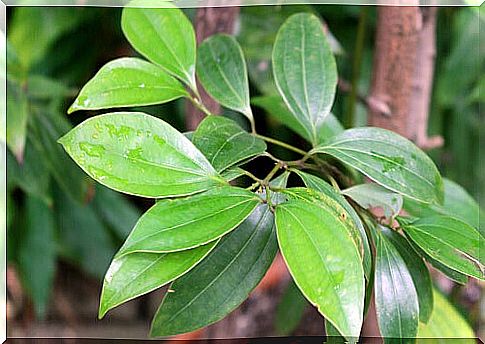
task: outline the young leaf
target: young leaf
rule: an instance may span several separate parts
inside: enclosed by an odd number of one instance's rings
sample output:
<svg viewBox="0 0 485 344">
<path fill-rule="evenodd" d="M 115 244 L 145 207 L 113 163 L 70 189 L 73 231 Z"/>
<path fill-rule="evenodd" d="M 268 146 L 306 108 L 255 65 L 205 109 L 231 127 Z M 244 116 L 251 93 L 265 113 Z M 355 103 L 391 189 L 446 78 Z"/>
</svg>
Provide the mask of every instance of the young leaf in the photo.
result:
<svg viewBox="0 0 485 344">
<path fill-rule="evenodd" d="M 168 72 L 181 80 L 193 89 L 196 89 L 195 80 L 196 50 L 196 45 L 195 34 L 191 23 L 181 10 L 168 2 L 160 2 L 158 6 L 163 6 L 167 8 L 141 8 L 127 7 L 123 9 L 121 24 L 123 32 L 130 43 L 138 52 L 152 62 L 162 67 Z M 134 6 L 143 1 L 133 1 L 127 6 Z"/>
<path fill-rule="evenodd" d="M 284 335 L 282 336 L 290 335 L 298 326 L 301 321 L 305 310 L 309 305 L 308 301 L 305 298 L 294 282 L 290 281 L 276 309 L 274 326 L 278 335 Z"/>
<path fill-rule="evenodd" d="M 380 208 L 384 210 L 385 217 L 390 218 L 398 215 L 402 207 L 403 201 L 402 196 L 386 189 L 377 184 L 369 183 L 353 186 L 342 191 L 344 195 L 348 196 L 354 200 L 358 204 L 365 209 L 374 208 Z"/>
<path fill-rule="evenodd" d="M 104 280 L 99 309 L 99 318 L 101 318 L 111 309 L 125 302 L 154 290 L 172 281 L 186 273 L 203 259 L 214 247 L 215 247 L 216 241 L 193 249 L 171 253 L 136 253 L 114 258 L 105 276 Z"/>
<path fill-rule="evenodd" d="M 261 200 L 257 195 L 247 190 L 230 186 L 217 187 L 201 194 L 185 198 L 173 200 L 160 200 L 142 216 L 118 253 L 118 257 L 135 252 L 141 252 L 164 253 L 190 249 L 213 241 L 228 233 L 248 217 Z"/>
<path fill-rule="evenodd" d="M 73 160 L 93 178 L 104 185 L 120 192 L 147 197 L 161 197 L 180 196 L 194 194 L 225 183 L 198 149 L 178 131 L 165 122 L 157 118 L 141 113 L 120 112 L 102 115 L 91 118 L 80 124 L 59 140 Z"/>
<path fill-rule="evenodd" d="M 222 105 L 228 108 L 243 113 L 253 123 L 253 117 L 249 100 L 249 90 L 246 64 L 244 58 L 241 48 L 235 39 L 229 35 L 219 34 L 210 37 L 203 42 L 198 48 L 197 67 L 197 75 L 201 83 L 210 96 Z"/>
<path fill-rule="evenodd" d="M 56 268 L 56 259 L 57 257 L 55 243 L 55 224 L 53 211 L 41 200 L 34 197 L 26 197 L 26 224 L 25 233 L 22 234 L 22 240 L 19 241 L 20 245 L 18 249 L 18 266 L 23 285 L 32 298 L 37 315 L 43 317 L 46 311 L 51 291 Z"/>
<path fill-rule="evenodd" d="M 207 116 L 200 124 L 194 134 L 192 140 L 194 144 L 206 157 L 215 169 L 220 172 L 238 163 L 263 153 L 266 149 L 266 145 L 264 141 L 244 131 L 237 123 L 230 119 L 220 116 Z"/>
<path fill-rule="evenodd" d="M 169 75 L 162 69 L 155 65 L 137 58 L 119 58 L 108 63 L 101 68 L 98 72 L 82 89 L 74 102 L 69 109 L 68 113 L 80 110 L 92 110 L 121 107 L 143 106 L 164 103 L 188 95 L 187 91 L 183 87 L 177 80 Z"/>
<path fill-rule="evenodd" d="M 383 234 L 379 234 L 377 239 L 376 258 L 375 285 L 375 304 L 378 322 L 380 331 L 386 342 L 392 342 L 397 339 L 403 343 L 408 342 L 412 343 L 417 333 L 419 318 L 419 311 L 418 298 L 412 278 L 403 259 L 394 247 Z"/>
<path fill-rule="evenodd" d="M 448 301 L 438 290 L 434 289 L 433 295 L 435 300 L 435 304 L 429 321 L 427 324 L 421 323 L 419 325 L 417 337 L 417 344 L 440 344 L 450 342 L 465 344 L 472 344 L 476 343 L 475 334 L 473 330 L 463 317 Z"/>
<path fill-rule="evenodd" d="M 325 36 L 321 22 L 316 16 L 306 13 L 292 15 L 281 27 L 275 41 L 272 58 L 274 78 L 278 89 L 290 111 L 306 132 L 312 144 L 317 144 L 317 127 L 329 113 L 334 99 L 337 81 L 337 72 L 335 60 L 330 47 Z"/>
<path fill-rule="evenodd" d="M 277 206 L 275 213 L 278 240 L 281 251 L 293 278 L 304 295 L 347 339 L 359 337 L 363 316 L 364 290 L 364 275 L 361 261 L 356 244 L 350 235 L 352 231 L 350 219 L 339 216 L 334 202 L 330 202 L 327 197 L 308 189 L 297 188 L 285 190 L 285 194 L 289 197 L 288 201 Z"/>
<path fill-rule="evenodd" d="M 238 228 L 223 238 L 213 251 L 199 264 L 191 271 L 174 282 L 171 287 L 172 292 L 166 295 L 152 322 L 151 335 L 158 337 L 192 331 L 220 320 L 244 301 L 261 280 L 275 257 L 277 250 L 277 244 L 273 221 L 273 216 L 267 205 L 261 204 L 255 210 Z"/>
<path fill-rule="evenodd" d="M 480 254 L 480 246 L 485 243 L 485 239 L 472 227 L 466 223 L 452 217 L 440 216 L 432 216 L 434 217 L 423 218 L 411 223 L 403 225 L 403 229 L 408 236 L 424 251 L 431 257 L 448 267 L 467 275 L 481 279 L 485 279 L 483 273 L 484 269 L 483 258 Z"/>
<path fill-rule="evenodd" d="M 402 258 L 413 280 L 417 292 L 419 307 L 419 318 L 421 322 L 428 323 L 433 307 L 433 288 L 431 278 L 428 270 L 422 258 L 418 256 L 416 252 L 406 239 L 401 235 L 385 227 L 380 226 L 382 232 L 393 246 L 394 246 Z"/>
<path fill-rule="evenodd" d="M 355 168 L 379 184 L 395 192 L 416 200 L 426 203 L 441 203 L 443 199 L 443 184 L 440 174 L 431 159 L 411 142 L 399 135 L 385 129 L 369 127 L 363 127 L 347 130 L 314 149 L 311 153 L 321 153 L 328 154 Z"/>
<path fill-rule="evenodd" d="M 268 113 L 285 125 L 310 142 L 312 142 L 312 137 L 288 109 L 283 100 L 278 96 L 261 96 L 251 98 L 251 103 L 256 106 L 263 108 Z M 336 117 L 330 112 L 324 119 L 324 120 L 317 125 L 317 139 L 316 143 L 319 144 L 341 133 L 344 129 L 343 127 Z"/>
<path fill-rule="evenodd" d="M 367 279 L 369 279 L 372 262 L 372 255 L 364 226 L 359 216 L 354 209 L 341 194 L 340 194 L 331 186 L 322 179 L 310 174 L 297 170 L 293 171 L 300 177 L 308 188 L 318 191 L 326 195 L 338 203 L 349 215 L 355 225 L 354 231 L 351 235 L 359 248 L 359 252 L 362 257 L 365 275 Z"/>
</svg>

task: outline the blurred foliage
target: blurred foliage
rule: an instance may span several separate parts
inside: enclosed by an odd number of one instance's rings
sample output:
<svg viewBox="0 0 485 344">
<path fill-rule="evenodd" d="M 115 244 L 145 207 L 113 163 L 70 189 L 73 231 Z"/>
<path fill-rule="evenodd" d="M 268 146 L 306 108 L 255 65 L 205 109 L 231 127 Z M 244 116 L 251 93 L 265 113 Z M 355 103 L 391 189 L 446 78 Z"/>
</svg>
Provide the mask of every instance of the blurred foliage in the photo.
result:
<svg viewBox="0 0 485 344">
<path fill-rule="evenodd" d="M 92 113 L 81 112 L 68 118 L 64 113 L 81 86 L 107 61 L 119 56 L 134 55 L 121 34 L 119 25 L 121 10 L 110 8 L 66 8 L 19 7 L 10 10 L 7 43 L 7 106 L 7 142 L 9 149 L 7 160 L 7 195 L 8 261 L 16 265 L 25 289 L 32 299 L 38 316 L 45 314 L 52 289 L 58 258 L 71 263 L 94 277 L 101 279 L 113 254 L 140 215 L 139 208 L 148 206 L 120 195 L 90 181 L 68 157 L 57 143 L 57 139 Z M 479 17 L 479 8 L 444 8 L 439 10 L 435 82 L 430 117 L 430 134 L 439 134 L 445 138 L 445 146 L 430 153 L 444 175 L 459 183 L 481 202 L 485 201 L 485 175 L 480 164 L 480 154 L 485 154 L 478 143 L 484 131 L 485 122 L 480 109 L 484 94 L 478 91 L 484 85 L 485 37 L 479 35 L 479 25 L 483 25 L 484 16 Z M 237 38 L 243 49 L 247 60 L 253 96 L 268 96 L 276 94 L 270 62 L 271 52 L 277 29 L 288 16 L 296 12 L 309 11 L 319 15 L 328 27 L 328 38 L 337 57 L 339 75 L 342 79 L 357 84 L 359 93 L 367 94 L 371 78 L 376 12 L 374 7 L 368 7 L 358 79 L 353 72 L 357 30 L 363 8 L 358 6 L 295 5 L 283 6 L 242 7 L 238 27 Z M 262 109 L 254 107 L 258 127 L 285 141 L 301 140 Z M 184 103 L 179 101 L 168 105 L 148 107 L 142 110 L 163 118 L 181 130 L 184 125 Z M 340 120 L 349 108 L 349 94 L 338 91 L 333 113 Z M 354 125 L 366 124 L 366 108 L 357 102 L 354 115 Z M 294 295 L 290 291 L 281 305 L 283 310 Z M 298 322 L 280 315 L 279 322 Z M 281 157 L 290 160 L 287 152 L 281 151 Z M 196 11 L 187 10 L 192 19 Z M 293 315 L 303 313 L 299 308 Z"/>
</svg>

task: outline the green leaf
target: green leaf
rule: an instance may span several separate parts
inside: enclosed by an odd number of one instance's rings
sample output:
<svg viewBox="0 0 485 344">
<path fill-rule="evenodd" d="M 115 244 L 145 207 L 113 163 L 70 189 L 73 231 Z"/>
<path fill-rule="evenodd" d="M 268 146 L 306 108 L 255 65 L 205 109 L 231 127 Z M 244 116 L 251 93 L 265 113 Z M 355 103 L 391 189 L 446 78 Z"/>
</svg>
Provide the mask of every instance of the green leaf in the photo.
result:
<svg viewBox="0 0 485 344">
<path fill-rule="evenodd" d="M 322 122 L 329 113 L 333 103 L 337 82 L 337 72 L 335 60 L 330 47 L 325 36 L 321 22 L 316 16 L 306 13 L 300 13 L 290 17 L 280 28 L 274 45 L 272 58 L 275 81 L 279 91 L 288 107 L 295 118 L 305 130 L 312 144 L 317 144 L 317 125 Z"/>
<path fill-rule="evenodd" d="M 26 140 L 27 132 L 27 126 L 29 114 L 29 101 L 19 85 L 11 83 L 8 83 L 7 101 L 6 132 L 6 141 L 9 148 L 16 157 L 17 161 L 22 162 Z"/>
<path fill-rule="evenodd" d="M 230 186 L 217 187 L 201 194 L 185 198 L 173 200 L 160 200 L 142 216 L 120 250 L 118 256 L 136 252 L 144 252 L 163 253 L 183 250 L 196 247 L 213 241 L 228 233 L 249 216 L 261 200 L 257 195 L 247 190 Z"/>
<path fill-rule="evenodd" d="M 238 167 L 231 167 L 222 172 L 221 175 L 222 178 L 229 182 L 234 180 L 244 175 L 244 170 Z"/>
<path fill-rule="evenodd" d="M 244 58 L 241 48 L 235 39 L 229 35 L 219 34 L 210 37 L 203 42 L 198 48 L 197 65 L 197 75 L 201 83 L 210 96 L 225 107 L 243 113 L 253 123 L 253 117 L 249 100 L 249 90 L 246 64 Z"/>
<path fill-rule="evenodd" d="M 119 112 L 102 115 L 91 118 L 80 124 L 59 140 L 73 160 L 93 178 L 104 185 L 120 192 L 147 197 L 164 197 L 188 195 L 203 191 L 218 185 L 224 182 L 200 151 L 182 134 L 165 122 L 155 117 L 140 113 Z"/>
<path fill-rule="evenodd" d="M 314 149 L 311 153 L 321 153 L 328 154 L 355 168 L 379 184 L 390 190 L 416 200 L 426 203 L 441 203 L 443 199 L 443 185 L 441 177 L 436 167 L 430 158 L 410 141 L 395 133 L 381 128 L 363 127 L 347 130 Z"/>
<path fill-rule="evenodd" d="M 167 8 L 141 8 L 127 7 L 123 9 L 121 24 L 123 32 L 130 43 L 138 52 L 152 62 L 160 66 L 195 90 L 196 43 L 194 30 L 191 23 L 181 10 L 168 2 L 162 2 L 157 5 L 162 6 Z M 143 1 L 133 1 L 127 6 L 135 6 Z"/>
<path fill-rule="evenodd" d="M 230 119 L 220 116 L 207 116 L 200 124 L 194 134 L 192 140 L 194 144 L 206 157 L 215 169 L 220 172 L 236 164 L 247 160 L 255 156 L 262 154 L 267 148 L 264 141 L 244 131 L 237 123 Z"/>
<path fill-rule="evenodd" d="M 473 330 L 464 318 L 460 314 L 448 301 L 440 292 L 434 289 L 434 293 L 435 305 L 429 321 L 427 324 L 420 323 L 418 328 L 417 341 L 418 344 L 444 344 L 452 342 L 462 344 L 471 344 L 476 343 L 475 334 Z"/>
<path fill-rule="evenodd" d="M 293 281 L 290 281 L 276 309 L 274 324 L 275 329 L 277 334 L 284 336 L 289 335 L 295 331 L 301 321 L 305 310 L 309 304 L 296 285 Z"/>
<path fill-rule="evenodd" d="M 116 258 L 114 258 L 105 276 L 104 280 L 99 309 L 99 318 L 101 318 L 111 309 L 127 301 L 150 292 L 172 281 L 186 273 L 202 260 L 215 246 L 217 242 L 213 242 L 196 248 L 179 252 L 169 253 L 135 253 Z"/>
<path fill-rule="evenodd" d="M 367 279 L 369 279 L 372 266 L 372 255 L 364 226 L 359 216 L 354 209 L 341 194 L 336 191 L 333 187 L 320 178 L 315 176 L 298 170 L 293 170 L 302 180 L 308 188 L 321 192 L 335 201 L 348 213 L 355 226 L 353 228 L 352 237 L 356 243 L 357 247 L 359 247 L 359 252 L 363 260 L 364 271 Z"/>
<path fill-rule="evenodd" d="M 312 141 L 312 137 L 298 121 L 288 109 L 283 100 L 278 96 L 261 96 L 251 98 L 251 103 L 256 106 L 263 108 L 267 112 L 282 123 L 310 142 Z M 343 127 L 334 114 L 329 113 L 321 123 L 317 124 L 317 144 L 322 143 L 330 138 L 339 134 L 345 129 Z"/>
<path fill-rule="evenodd" d="M 173 283 L 171 287 L 172 293 L 167 293 L 154 318 L 151 331 L 152 336 L 163 336 L 192 331 L 220 320 L 244 301 L 261 280 L 275 257 L 277 250 L 277 244 L 273 221 L 273 216 L 267 204 L 261 204 L 238 228 L 223 238 L 213 251 L 199 264 L 192 270 Z"/>
<path fill-rule="evenodd" d="M 93 110 L 120 107 L 128 107 L 160 104 L 185 96 L 189 96 L 187 92 L 179 82 L 179 81 L 169 75 L 161 68 L 153 64 L 137 58 L 119 58 L 108 63 L 101 68 L 98 72 L 82 89 L 72 105 L 67 112 L 70 113 L 80 110 Z"/>
<path fill-rule="evenodd" d="M 364 275 L 361 261 L 356 244 L 350 235 L 352 222 L 340 216 L 340 211 L 328 197 L 309 189 L 293 188 L 283 192 L 290 198 L 287 202 L 277 205 L 275 213 L 276 223 L 279 245 L 290 272 L 299 288 L 308 300 L 347 338 L 359 338 L 363 315 L 364 293 Z"/>
<path fill-rule="evenodd" d="M 23 286 L 31 297 L 33 301 L 37 315 L 43 317 L 46 313 L 54 278 L 56 267 L 56 257 L 57 259 L 55 240 L 55 224 L 53 211 L 41 200 L 37 198 L 28 196 L 26 199 L 26 208 L 25 212 L 26 222 L 26 228 L 19 243 L 18 252 L 18 267 Z"/>
<path fill-rule="evenodd" d="M 431 278 L 428 270 L 423 260 L 404 237 L 396 232 L 382 226 L 380 226 L 382 232 L 398 252 L 405 263 L 414 283 L 418 298 L 419 308 L 419 318 L 421 322 L 428 323 L 433 307 L 433 288 Z"/>
<path fill-rule="evenodd" d="M 485 239 L 472 227 L 466 223 L 452 217 L 440 216 L 434 216 L 420 219 L 416 221 L 402 226 L 406 234 L 424 251 L 431 257 L 448 267 L 467 275 L 481 279 L 485 279 L 483 273 L 484 269 L 483 258 L 480 254 L 480 246 L 485 243 Z"/>
<path fill-rule="evenodd" d="M 58 99 L 62 97 L 70 97 L 70 89 L 62 82 L 58 80 L 49 78 L 42 75 L 32 75 L 28 77 L 27 86 L 28 93 L 29 97 L 34 98 L 37 100 L 43 100 Z"/>
<path fill-rule="evenodd" d="M 413 343 L 417 333 L 419 318 L 419 311 L 418 298 L 412 278 L 403 259 L 399 253 L 383 234 L 379 234 L 377 239 L 376 258 L 375 285 L 375 304 L 378 322 L 380 331 L 386 342 L 390 342 L 397 341 L 401 343 Z"/>
<path fill-rule="evenodd" d="M 403 202 L 402 196 L 386 189 L 377 184 L 366 183 L 364 184 L 356 185 L 342 191 L 343 194 L 353 199 L 358 204 L 365 209 L 376 208 L 380 208 L 384 210 L 385 217 L 392 218 L 399 214 L 401 210 Z"/>
</svg>

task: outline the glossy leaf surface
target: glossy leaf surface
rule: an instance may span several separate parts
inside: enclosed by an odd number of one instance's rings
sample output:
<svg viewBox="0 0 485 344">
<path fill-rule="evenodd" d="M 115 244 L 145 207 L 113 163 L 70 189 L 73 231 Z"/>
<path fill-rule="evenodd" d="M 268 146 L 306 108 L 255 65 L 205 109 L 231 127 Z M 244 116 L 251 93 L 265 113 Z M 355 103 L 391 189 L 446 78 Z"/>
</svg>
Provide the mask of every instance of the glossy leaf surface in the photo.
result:
<svg viewBox="0 0 485 344">
<path fill-rule="evenodd" d="M 314 144 L 317 142 L 317 127 L 330 112 L 333 103 L 337 81 L 337 73 L 336 64 L 330 47 L 324 34 L 322 24 L 316 16 L 306 13 L 300 13 L 290 17 L 280 28 L 275 41 L 272 58 L 274 78 L 278 89 L 290 111 L 310 138 L 310 142 Z"/>
<path fill-rule="evenodd" d="M 213 248 L 217 242 L 213 242 L 196 248 L 179 252 L 169 253 L 134 253 L 113 259 L 104 279 L 99 311 L 99 317 L 101 318 L 111 309 L 129 300 L 136 298 L 160 287 L 172 281 L 185 273 L 203 259 Z"/>
<path fill-rule="evenodd" d="M 158 253 L 178 251 L 196 247 L 211 242 L 228 233 L 248 217 L 261 200 L 257 195 L 247 190 L 230 186 L 225 186 L 218 188 L 212 189 L 204 193 L 189 197 L 173 200 L 160 200 L 142 216 L 120 250 L 118 256 L 136 252 L 154 252 Z"/>
<path fill-rule="evenodd" d="M 249 99 L 249 90 L 247 70 L 242 50 L 237 42 L 233 37 L 223 34 L 219 34 L 210 37 L 203 42 L 198 48 L 197 65 L 197 75 L 204 88 L 209 94 L 213 98 L 222 105 L 228 108 L 242 113 L 252 120 L 253 116 L 251 111 Z"/>
<path fill-rule="evenodd" d="M 237 123 L 230 119 L 220 116 L 207 116 L 200 124 L 194 134 L 192 140 L 194 144 L 206 157 L 214 168 L 219 172 L 224 170 L 231 166 L 255 156 L 262 154 L 266 149 L 266 145 L 264 141 L 244 131 Z"/>
<path fill-rule="evenodd" d="M 341 213 L 334 207 L 334 203 L 328 201 L 328 197 L 309 189 L 298 188 L 285 190 L 285 194 L 290 200 L 277 206 L 275 216 L 279 246 L 292 276 L 298 286 L 307 299 L 347 338 L 359 337 L 363 314 L 364 292 L 364 275 L 361 260 L 357 247 L 350 234 L 352 223 L 348 218 L 340 217 Z"/>
<path fill-rule="evenodd" d="M 374 208 L 380 208 L 384 210 L 384 215 L 388 218 L 396 216 L 401 210 L 403 202 L 402 196 L 386 189 L 377 184 L 371 183 L 366 183 L 353 186 L 347 189 L 343 190 L 343 194 L 351 198 L 362 207 L 365 209 Z"/>
<path fill-rule="evenodd" d="M 152 62 L 162 67 L 168 72 L 183 81 L 192 88 L 195 88 L 196 43 L 194 30 L 191 23 L 181 10 L 168 2 L 161 2 L 157 4 L 166 8 L 153 8 L 127 7 L 123 9 L 121 24 L 123 32 L 130 43 L 138 52 Z M 143 1 L 134 1 L 129 4 L 136 7 L 137 3 L 143 5 Z"/>
<path fill-rule="evenodd" d="M 314 149 L 312 153 L 323 153 L 328 154 L 340 160 L 361 172 L 379 184 L 390 190 L 416 200 L 426 203 L 440 203 L 443 199 L 443 185 L 441 177 L 436 167 L 430 158 L 410 141 L 388 130 L 370 127 L 364 127 L 347 130 Z"/>
<path fill-rule="evenodd" d="M 101 68 L 98 72 L 82 89 L 72 105 L 67 112 L 70 113 L 80 110 L 93 110 L 120 107 L 126 107 L 150 105 L 164 103 L 189 94 L 183 87 L 178 80 L 169 75 L 160 67 L 137 58 L 119 58 L 108 63 Z"/>
<path fill-rule="evenodd" d="M 483 263 L 483 254 L 480 256 L 480 248 L 485 243 L 485 239 L 472 227 L 466 223 L 452 217 L 440 216 L 434 216 L 421 219 L 403 226 L 403 230 L 417 245 L 431 257 L 450 268 L 472 277 L 483 279 L 484 264 Z"/>
<path fill-rule="evenodd" d="M 187 195 L 203 191 L 215 186 L 224 183 L 202 153 L 182 134 L 165 122 L 157 118 L 141 113 L 120 112 L 102 115 L 91 118 L 80 124 L 59 140 L 71 157 L 93 178 L 102 184 L 115 190 L 130 194 L 148 197 L 162 197 Z"/>
<path fill-rule="evenodd" d="M 419 318 L 419 311 L 418 298 L 411 275 L 402 257 L 384 235 L 379 234 L 377 239 L 376 258 L 375 285 L 374 291 L 376 312 L 380 331 L 386 342 L 413 343 L 417 333 Z"/>
<path fill-rule="evenodd" d="M 192 331 L 220 320 L 245 300 L 263 277 L 273 260 L 277 251 L 277 243 L 274 227 L 273 216 L 267 205 L 261 204 L 255 210 L 238 228 L 223 238 L 213 251 L 204 260 L 188 273 L 173 283 L 171 287 L 172 293 L 167 293 L 155 316 L 152 324 L 151 335 L 156 336 L 163 336 Z"/>
</svg>

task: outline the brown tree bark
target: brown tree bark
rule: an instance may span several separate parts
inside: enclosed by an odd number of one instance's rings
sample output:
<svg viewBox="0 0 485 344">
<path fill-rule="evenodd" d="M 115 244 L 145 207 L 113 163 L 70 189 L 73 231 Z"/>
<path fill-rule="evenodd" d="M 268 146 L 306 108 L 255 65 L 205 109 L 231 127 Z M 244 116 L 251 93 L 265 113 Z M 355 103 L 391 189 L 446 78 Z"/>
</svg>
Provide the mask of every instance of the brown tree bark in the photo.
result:
<svg viewBox="0 0 485 344">
<path fill-rule="evenodd" d="M 211 35 L 218 33 L 226 33 L 230 34 L 234 33 L 235 26 L 239 12 L 239 7 L 236 6 L 232 7 L 206 7 L 197 9 L 195 26 L 196 30 L 196 38 L 198 44 Z M 200 122 L 204 118 L 204 114 L 190 103 L 187 101 L 186 122 L 186 126 L 188 130 L 195 130 Z M 220 105 L 209 96 L 202 87 L 198 81 L 197 85 L 204 105 L 208 108 L 211 113 L 218 114 L 220 113 Z"/>
</svg>

